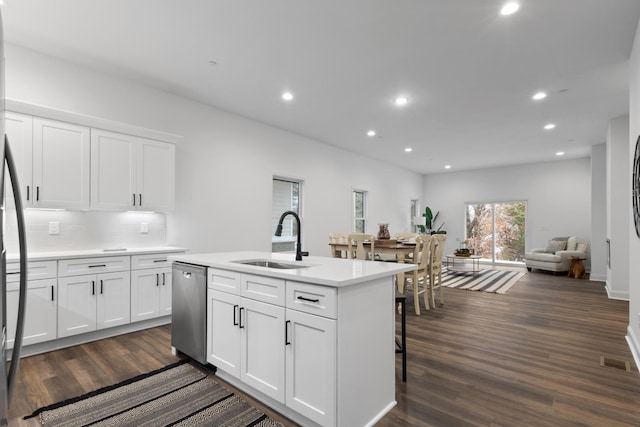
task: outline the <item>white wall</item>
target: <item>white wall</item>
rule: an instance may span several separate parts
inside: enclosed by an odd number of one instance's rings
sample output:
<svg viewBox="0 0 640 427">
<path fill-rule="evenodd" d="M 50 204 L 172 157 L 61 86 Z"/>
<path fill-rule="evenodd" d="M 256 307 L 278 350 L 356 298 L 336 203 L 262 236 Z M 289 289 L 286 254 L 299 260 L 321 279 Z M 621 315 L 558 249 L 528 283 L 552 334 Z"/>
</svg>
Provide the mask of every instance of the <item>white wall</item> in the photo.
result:
<svg viewBox="0 0 640 427">
<path fill-rule="evenodd" d="M 590 251 L 591 259 L 590 280 L 603 282 L 607 280 L 607 220 L 607 168 L 606 143 L 592 146 L 591 157 L 591 236 Z"/>
<path fill-rule="evenodd" d="M 627 255 L 630 268 L 629 269 L 629 319 L 628 338 L 636 363 L 640 364 L 640 264 L 637 260 L 640 249 L 640 240 L 636 235 L 631 214 L 627 223 L 630 240 Z M 630 135 L 628 149 L 629 156 L 627 160 L 628 167 L 630 171 L 635 151 L 636 140 L 640 132 L 640 24 L 636 35 L 630 59 L 630 107 L 629 111 L 630 121 L 629 131 Z M 627 200 L 623 208 L 631 212 L 631 199 L 627 196 Z M 626 182 L 631 182 L 631 176 L 629 171 Z"/>
<path fill-rule="evenodd" d="M 628 256 L 630 236 L 628 226 L 631 211 L 629 205 L 631 187 L 630 186 L 630 165 L 628 161 L 629 151 L 629 116 L 623 116 L 611 120 L 607 135 L 607 207 L 608 211 L 607 234 L 610 241 L 610 261 L 611 265 L 607 270 L 607 292 L 611 298 L 629 299 L 629 260 Z"/>
<path fill-rule="evenodd" d="M 465 227 L 465 203 L 482 202 L 527 201 L 527 233 L 526 250 L 539 247 L 546 247 L 548 240 L 556 236 L 577 236 L 579 241 L 590 242 L 591 230 L 591 194 L 590 159 L 584 158 L 575 160 L 560 160 L 553 162 L 522 165 L 462 172 L 452 172 L 430 175 L 424 177 L 425 202 L 432 210 L 441 212 L 438 220 L 446 222 L 447 237 L 447 251 L 451 252 L 457 248 L 456 238 L 463 238 Z"/>
<path fill-rule="evenodd" d="M 369 190 L 369 232 L 376 233 L 378 222 L 389 222 L 391 233 L 410 230 L 409 206 L 411 198 L 419 198 L 422 193 L 422 178 L 419 174 L 410 172 L 288 132 L 125 80 L 109 76 L 12 45 L 6 47 L 6 96 L 11 99 L 182 135 L 184 139 L 176 146 L 176 211 L 167 215 L 166 244 L 187 247 L 193 252 L 211 252 L 241 250 L 271 250 L 271 181 L 273 175 L 304 179 L 303 220 L 303 248 L 315 255 L 329 255 L 328 236 L 329 232 L 347 232 L 351 230 L 351 189 L 355 188 Z"/>
</svg>

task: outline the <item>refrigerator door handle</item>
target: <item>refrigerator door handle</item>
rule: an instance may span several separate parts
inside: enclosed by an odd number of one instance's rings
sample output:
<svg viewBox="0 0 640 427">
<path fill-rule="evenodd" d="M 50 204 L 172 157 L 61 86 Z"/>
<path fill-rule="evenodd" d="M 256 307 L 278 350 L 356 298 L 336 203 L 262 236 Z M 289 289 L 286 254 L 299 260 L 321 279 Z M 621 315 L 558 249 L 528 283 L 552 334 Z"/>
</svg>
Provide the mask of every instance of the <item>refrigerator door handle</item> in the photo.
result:
<svg viewBox="0 0 640 427">
<path fill-rule="evenodd" d="M 15 162 L 10 147 L 6 133 L 4 137 L 5 155 L 4 163 L 6 163 L 11 181 L 15 204 L 17 221 L 20 262 L 20 282 L 17 323 L 16 328 L 16 332 L 9 371 L 7 377 L 7 397 L 10 402 L 18 371 L 24 330 L 26 303 L 27 280 L 28 279 L 26 237 L 23 205 Z"/>
</svg>

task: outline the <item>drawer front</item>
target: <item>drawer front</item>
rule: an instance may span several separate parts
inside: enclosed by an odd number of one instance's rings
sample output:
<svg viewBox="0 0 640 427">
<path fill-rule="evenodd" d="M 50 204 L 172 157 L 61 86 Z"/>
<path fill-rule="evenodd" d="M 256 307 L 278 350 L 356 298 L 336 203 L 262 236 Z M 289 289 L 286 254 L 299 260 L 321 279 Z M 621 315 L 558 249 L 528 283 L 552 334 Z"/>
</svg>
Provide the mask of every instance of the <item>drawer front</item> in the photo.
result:
<svg viewBox="0 0 640 427">
<path fill-rule="evenodd" d="M 161 254 L 155 254 L 135 255 L 131 256 L 131 270 L 153 268 L 167 267 L 171 267 L 171 261 L 168 260 L 168 256 L 175 255 L 178 253 L 165 253 Z"/>
<path fill-rule="evenodd" d="M 130 256 L 118 256 L 116 257 L 104 257 L 73 259 L 67 259 L 58 261 L 58 276 L 61 277 L 108 272 L 125 271 L 130 269 Z"/>
<path fill-rule="evenodd" d="M 28 270 L 28 281 L 34 280 L 56 278 L 57 276 L 57 261 L 34 261 L 32 262 L 28 262 L 27 266 Z M 15 282 L 19 282 L 20 276 L 20 266 L 19 262 L 7 263 L 7 283 Z"/>
<path fill-rule="evenodd" d="M 298 282 L 287 281 L 286 290 L 286 306 L 287 308 L 325 317 L 333 319 L 336 319 L 337 307 L 337 288 L 316 285 Z"/>
<path fill-rule="evenodd" d="M 240 292 L 241 296 L 259 301 L 281 306 L 285 306 L 285 281 L 281 279 L 277 279 L 268 277 L 248 274 L 241 274 L 241 288 Z"/>
<path fill-rule="evenodd" d="M 213 289 L 229 293 L 236 295 L 240 295 L 241 273 L 211 268 L 207 268 L 207 285 L 209 289 Z"/>
</svg>

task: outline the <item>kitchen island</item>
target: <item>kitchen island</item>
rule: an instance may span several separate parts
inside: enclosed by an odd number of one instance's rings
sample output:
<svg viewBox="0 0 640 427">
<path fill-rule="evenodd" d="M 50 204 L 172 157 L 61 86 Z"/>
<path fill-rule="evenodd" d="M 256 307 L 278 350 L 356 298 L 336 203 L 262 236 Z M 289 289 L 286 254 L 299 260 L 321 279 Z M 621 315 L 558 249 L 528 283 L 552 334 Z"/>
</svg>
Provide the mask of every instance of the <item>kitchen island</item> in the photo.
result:
<svg viewBox="0 0 640 427">
<path fill-rule="evenodd" d="M 394 275 L 413 269 L 414 265 L 308 256 L 297 262 L 293 254 L 254 252 L 175 255 L 170 260 L 207 267 L 207 362 L 215 366 L 220 377 L 302 425 L 341 426 L 366 426 L 376 424 L 395 404 L 395 344 Z"/>
</svg>

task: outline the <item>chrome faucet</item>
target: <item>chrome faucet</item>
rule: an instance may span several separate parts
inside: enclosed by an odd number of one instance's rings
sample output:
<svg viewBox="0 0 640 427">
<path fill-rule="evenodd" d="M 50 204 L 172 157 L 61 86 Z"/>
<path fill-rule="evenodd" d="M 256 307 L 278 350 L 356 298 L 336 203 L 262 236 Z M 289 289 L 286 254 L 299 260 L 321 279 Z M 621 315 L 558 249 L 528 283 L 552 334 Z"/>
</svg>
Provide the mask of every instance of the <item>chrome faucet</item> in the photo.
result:
<svg viewBox="0 0 640 427">
<path fill-rule="evenodd" d="M 296 261 L 302 261 L 302 257 L 303 253 L 301 250 L 301 224 L 299 216 L 293 211 L 287 211 L 282 214 L 280 218 L 275 232 L 275 236 L 281 236 L 282 232 L 282 225 L 283 221 L 286 216 L 291 215 L 295 218 L 297 225 L 297 230 L 298 230 L 297 234 L 296 257 Z M 308 255 L 308 252 L 305 252 L 304 255 Z"/>
</svg>

